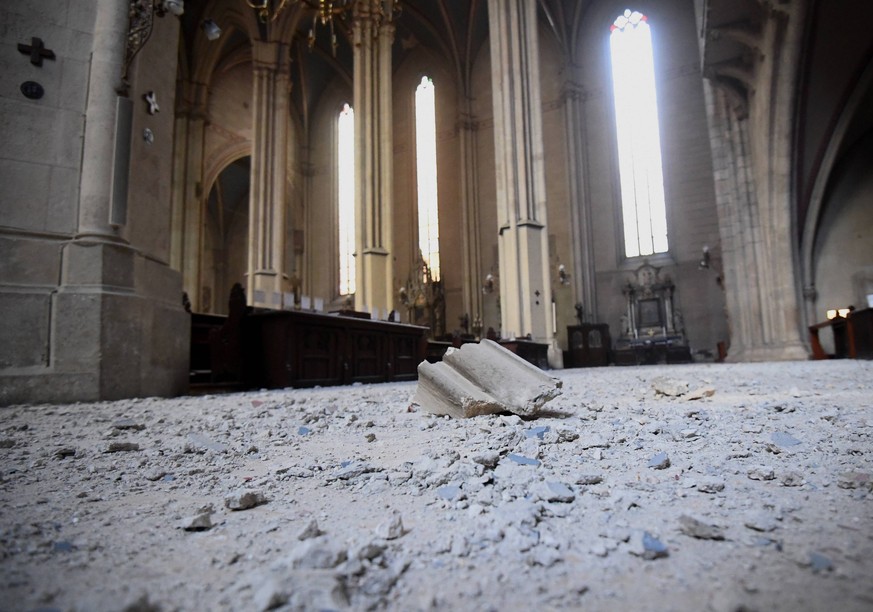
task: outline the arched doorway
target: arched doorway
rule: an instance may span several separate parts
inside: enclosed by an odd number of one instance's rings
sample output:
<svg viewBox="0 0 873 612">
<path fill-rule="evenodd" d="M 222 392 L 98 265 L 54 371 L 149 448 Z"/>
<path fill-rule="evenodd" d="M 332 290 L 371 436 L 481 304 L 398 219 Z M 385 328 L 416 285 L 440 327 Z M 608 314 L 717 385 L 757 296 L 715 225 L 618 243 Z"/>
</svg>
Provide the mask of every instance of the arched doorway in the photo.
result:
<svg viewBox="0 0 873 612">
<path fill-rule="evenodd" d="M 204 247 L 202 266 L 201 304 L 204 312 L 227 314 L 227 302 L 231 287 L 236 283 L 245 284 L 249 222 L 249 204 L 251 156 L 244 156 L 228 164 L 219 174 L 211 187 L 206 204 L 205 218 Z"/>
</svg>

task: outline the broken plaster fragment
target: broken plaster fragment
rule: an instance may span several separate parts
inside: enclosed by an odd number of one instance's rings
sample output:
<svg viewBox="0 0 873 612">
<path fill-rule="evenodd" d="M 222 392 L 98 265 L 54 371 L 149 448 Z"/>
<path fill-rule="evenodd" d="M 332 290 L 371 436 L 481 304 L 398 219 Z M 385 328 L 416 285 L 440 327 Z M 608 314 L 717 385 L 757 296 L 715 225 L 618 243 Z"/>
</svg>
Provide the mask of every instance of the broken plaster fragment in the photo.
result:
<svg viewBox="0 0 873 612">
<path fill-rule="evenodd" d="M 419 382 L 413 402 L 432 414 L 467 417 L 508 411 L 523 416 L 534 416 L 544 404 L 561 393 L 562 381 L 549 375 L 493 341 L 485 339 L 477 344 L 473 343 L 465 344 L 461 349 L 449 349 L 440 363 L 423 362 L 418 366 Z"/>
</svg>

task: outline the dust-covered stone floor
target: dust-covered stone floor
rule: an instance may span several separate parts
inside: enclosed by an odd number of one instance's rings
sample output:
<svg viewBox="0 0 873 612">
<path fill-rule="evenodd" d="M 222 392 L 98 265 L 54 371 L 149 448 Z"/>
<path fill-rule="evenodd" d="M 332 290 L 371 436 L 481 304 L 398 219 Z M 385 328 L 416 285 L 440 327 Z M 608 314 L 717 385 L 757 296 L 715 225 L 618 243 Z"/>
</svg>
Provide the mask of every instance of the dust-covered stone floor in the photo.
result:
<svg viewBox="0 0 873 612">
<path fill-rule="evenodd" d="M 873 610 L 873 361 L 820 362 L 559 370 L 565 389 L 538 419 L 488 415 L 461 421 L 435 417 L 409 406 L 415 383 L 50 406 L 16 406 L 0 409 L 0 610 L 364 610 Z"/>
</svg>

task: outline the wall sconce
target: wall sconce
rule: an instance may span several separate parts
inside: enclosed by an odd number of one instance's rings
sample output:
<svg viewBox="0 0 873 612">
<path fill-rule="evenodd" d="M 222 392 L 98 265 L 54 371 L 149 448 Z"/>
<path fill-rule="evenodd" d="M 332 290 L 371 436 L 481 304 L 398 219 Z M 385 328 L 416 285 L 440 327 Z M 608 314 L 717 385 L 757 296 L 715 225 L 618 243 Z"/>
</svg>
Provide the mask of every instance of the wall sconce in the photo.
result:
<svg viewBox="0 0 873 612">
<path fill-rule="evenodd" d="M 566 270 L 564 264 L 559 264 L 558 269 L 558 276 L 560 284 L 565 286 L 570 284 L 570 275 Z"/>
<path fill-rule="evenodd" d="M 493 292 L 496 284 L 496 280 L 493 274 L 489 272 L 486 276 L 482 286 L 482 290 L 483 294 L 489 294 Z"/>
<path fill-rule="evenodd" d="M 702 255 L 700 260 L 698 264 L 698 269 L 702 270 L 710 268 L 710 251 L 708 245 L 704 245 L 702 248 Z"/>
<path fill-rule="evenodd" d="M 401 303 L 405 306 L 409 305 L 408 292 L 406 286 L 401 286 L 398 291 L 399 299 Z"/>
<path fill-rule="evenodd" d="M 211 19 L 204 19 L 201 23 L 201 28 L 204 32 L 206 37 L 209 41 L 214 41 L 218 39 L 221 35 L 222 31 L 216 22 Z"/>
</svg>

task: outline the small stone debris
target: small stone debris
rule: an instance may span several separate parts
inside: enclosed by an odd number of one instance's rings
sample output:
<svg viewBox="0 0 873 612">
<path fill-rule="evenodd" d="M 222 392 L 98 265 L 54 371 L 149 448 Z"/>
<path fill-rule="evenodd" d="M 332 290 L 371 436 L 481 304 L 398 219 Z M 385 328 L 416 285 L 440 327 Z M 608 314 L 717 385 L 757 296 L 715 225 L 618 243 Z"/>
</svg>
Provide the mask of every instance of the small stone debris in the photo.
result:
<svg viewBox="0 0 873 612">
<path fill-rule="evenodd" d="M 767 533 L 774 531 L 778 528 L 778 522 L 772 514 L 765 512 L 758 512 L 748 515 L 744 520 L 744 525 L 748 528 L 758 532 Z"/>
<path fill-rule="evenodd" d="M 668 547 L 648 531 L 637 531 L 632 534 L 628 542 L 630 553 L 646 560 L 653 560 L 669 556 L 669 551 Z"/>
<path fill-rule="evenodd" d="M 547 426 L 538 426 L 525 430 L 524 434 L 526 438 L 535 438 L 543 441 L 546 431 L 547 432 L 551 429 Z"/>
<path fill-rule="evenodd" d="M 144 479 L 154 482 L 160 480 L 165 477 L 169 473 L 163 469 L 158 468 L 156 469 L 152 469 L 148 471 L 144 474 Z"/>
<path fill-rule="evenodd" d="M 365 474 L 373 472 L 382 471 L 364 461 L 350 461 L 341 463 L 341 468 L 330 475 L 329 480 L 349 480 L 357 478 Z"/>
<path fill-rule="evenodd" d="M 801 486 L 806 481 L 803 475 L 795 471 L 787 471 L 779 475 L 779 482 L 786 487 L 792 487 Z"/>
<path fill-rule="evenodd" d="M 831 571 L 835 568 L 833 562 L 829 557 L 817 552 L 811 552 L 809 555 L 809 565 L 814 573 L 827 572 Z"/>
<path fill-rule="evenodd" d="M 687 515 L 681 515 L 679 518 L 680 531 L 684 534 L 697 539 L 712 540 L 716 540 L 720 541 L 726 539 L 721 529 L 714 525 L 707 524 L 699 520 Z"/>
<path fill-rule="evenodd" d="M 773 432 L 771 435 L 771 441 L 778 446 L 784 448 L 792 447 L 801 444 L 801 441 L 786 432 Z"/>
<path fill-rule="evenodd" d="M 658 470 L 662 470 L 670 467 L 671 463 L 669 458 L 666 452 L 660 452 L 651 457 L 648 463 L 648 467 Z"/>
<path fill-rule="evenodd" d="M 537 459 L 531 458 L 513 453 L 509 453 L 508 458 L 513 462 L 522 465 L 538 466 L 542 463 Z"/>
<path fill-rule="evenodd" d="M 683 396 L 683 399 L 687 401 L 692 401 L 712 397 L 716 394 L 716 388 L 709 386 L 705 386 L 691 390 Z"/>
<path fill-rule="evenodd" d="M 711 494 L 719 493 L 725 489 L 725 482 L 718 478 L 712 477 L 708 477 L 701 480 L 697 485 L 697 490 L 704 493 Z"/>
<path fill-rule="evenodd" d="M 747 475 L 749 479 L 762 481 L 775 480 L 775 470 L 769 466 L 760 465 L 758 466 L 753 466 L 747 470 Z"/>
<path fill-rule="evenodd" d="M 839 474 L 837 481 L 837 486 L 844 489 L 867 489 L 873 491 L 873 476 L 869 473 L 850 471 Z"/>
<path fill-rule="evenodd" d="M 55 541 L 52 545 L 52 551 L 54 552 L 67 553 L 72 552 L 78 548 L 72 543 L 68 541 Z"/>
<path fill-rule="evenodd" d="M 16 441 L 12 438 L 4 438 L 0 440 L 0 449 L 10 449 L 16 447 Z"/>
<path fill-rule="evenodd" d="M 105 452 L 107 453 L 126 452 L 139 451 L 140 447 L 138 443 L 128 442 L 111 442 L 107 448 Z"/>
<path fill-rule="evenodd" d="M 134 601 L 121 608 L 122 612 L 162 612 L 162 608 L 158 603 L 151 602 L 147 593 L 143 593 Z"/>
<path fill-rule="evenodd" d="M 402 518 L 399 512 L 394 511 L 388 519 L 377 526 L 374 532 L 377 537 L 387 540 L 393 540 L 402 537 L 406 532 L 403 525 Z"/>
<path fill-rule="evenodd" d="M 572 442 L 576 440 L 580 437 L 579 433 L 571 429 L 565 428 L 556 428 L 557 441 L 561 443 Z"/>
<path fill-rule="evenodd" d="M 202 510 L 196 514 L 185 518 L 180 521 L 179 527 L 186 531 L 205 531 L 211 529 L 214 525 L 211 519 L 213 512 L 210 508 L 210 510 Z"/>
<path fill-rule="evenodd" d="M 348 559 L 346 548 L 331 540 L 328 536 L 323 535 L 302 541 L 293 548 L 286 561 L 293 569 L 333 569 Z"/>
<path fill-rule="evenodd" d="M 60 447 L 53 453 L 56 458 L 61 459 L 68 457 L 75 457 L 77 453 L 77 449 L 70 447 Z"/>
<path fill-rule="evenodd" d="M 568 503 L 573 502 L 575 498 L 575 494 L 572 489 L 563 483 L 559 482 L 549 481 L 545 483 L 547 490 L 545 500 L 548 502 L 555 502 Z"/>
<path fill-rule="evenodd" d="M 679 397 L 686 393 L 689 385 L 687 381 L 684 381 L 662 377 L 659 377 L 652 380 L 652 387 L 656 395 L 661 395 L 669 397 Z"/>
<path fill-rule="evenodd" d="M 576 480 L 576 484 L 583 485 L 594 485 L 599 484 L 604 481 L 602 475 L 596 474 L 583 474 L 578 476 Z"/>
<path fill-rule="evenodd" d="M 454 500 L 460 496 L 461 490 L 460 486 L 454 485 L 449 485 L 438 488 L 436 491 L 437 495 L 443 499 L 450 501 Z"/>
<path fill-rule="evenodd" d="M 200 433 L 192 432 L 187 435 L 187 441 L 185 447 L 185 452 L 202 454 L 208 451 L 221 454 L 225 453 L 229 450 L 227 445 L 217 442 Z"/>
<path fill-rule="evenodd" d="M 369 443 L 375 442 L 377 438 L 376 439 L 376 435 L 373 433 L 367 433 L 365 437 L 366 441 Z"/>
<path fill-rule="evenodd" d="M 128 418 L 122 418 L 117 420 L 112 424 L 112 428 L 119 430 L 129 430 L 140 431 L 145 429 L 145 425 L 142 424 L 132 419 Z"/>
<path fill-rule="evenodd" d="M 500 455 L 497 451 L 484 451 L 471 456 L 471 460 L 475 463 L 482 465 L 488 468 L 494 468 L 499 463 Z"/>
<path fill-rule="evenodd" d="M 298 540 L 302 541 L 315 538 L 325 534 L 319 527 L 316 519 L 311 519 L 303 529 L 296 536 Z"/>
<path fill-rule="evenodd" d="M 249 509 L 267 503 L 267 499 L 263 493 L 259 491 L 249 490 L 232 493 L 225 497 L 224 503 L 225 507 L 233 511 L 239 511 Z"/>
<path fill-rule="evenodd" d="M 290 610 L 346 610 L 350 603 L 346 586 L 341 576 L 330 570 L 287 570 L 279 576 L 269 575 L 253 586 L 252 609 L 262 612 L 279 608 Z"/>
</svg>

